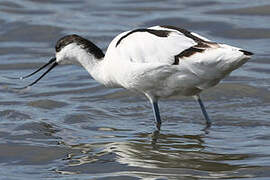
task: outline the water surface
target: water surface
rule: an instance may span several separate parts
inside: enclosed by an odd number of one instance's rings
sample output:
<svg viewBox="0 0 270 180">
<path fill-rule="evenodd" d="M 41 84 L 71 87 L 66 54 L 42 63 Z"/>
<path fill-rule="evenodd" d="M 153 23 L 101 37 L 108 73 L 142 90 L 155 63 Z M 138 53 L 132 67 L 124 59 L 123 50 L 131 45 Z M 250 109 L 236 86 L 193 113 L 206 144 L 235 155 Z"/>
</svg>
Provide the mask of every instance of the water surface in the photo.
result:
<svg viewBox="0 0 270 180">
<path fill-rule="evenodd" d="M 270 179 L 270 122 L 269 118 L 270 110 L 270 65 L 269 61 L 270 33 L 270 4 L 267 0 L 249 1 L 241 0 L 233 1 L 209 0 L 205 1 L 193 0 L 188 1 L 180 0 L 155 1 L 149 0 L 117 0 L 109 1 L 65 0 L 61 1 L 51 0 L 1 0 L 0 5 L 0 122 L 0 179 L 10 180 L 21 179 L 144 179 Z M 212 128 L 206 130 L 203 117 L 198 105 L 192 98 L 176 97 L 160 101 L 161 114 L 164 122 L 160 134 L 153 134 L 155 129 L 151 106 L 145 98 L 121 89 L 108 89 L 94 81 L 83 68 L 72 66 L 59 66 L 35 86 L 30 89 L 19 91 L 11 88 L 26 86 L 31 80 L 10 80 L 4 76 L 16 77 L 28 74 L 49 60 L 54 54 L 54 45 L 58 38 L 71 33 L 75 33 L 90 39 L 105 51 L 112 38 L 122 32 L 131 29 L 165 24 L 178 26 L 189 29 L 216 41 L 231 44 L 256 53 L 254 58 L 238 70 L 234 72 L 219 85 L 202 93 L 202 97 L 213 122 Z"/>
</svg>

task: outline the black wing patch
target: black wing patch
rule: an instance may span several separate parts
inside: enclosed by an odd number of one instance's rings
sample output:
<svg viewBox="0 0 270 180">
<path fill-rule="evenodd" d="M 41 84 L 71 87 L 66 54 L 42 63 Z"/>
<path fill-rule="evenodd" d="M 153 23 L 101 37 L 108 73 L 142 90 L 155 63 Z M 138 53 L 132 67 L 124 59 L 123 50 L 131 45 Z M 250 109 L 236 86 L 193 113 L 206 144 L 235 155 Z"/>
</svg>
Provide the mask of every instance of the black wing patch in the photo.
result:
<svg viewBox="0 0 270 180">
<path fill-rule="evenodd" d="M 185 29 L 177 27 L 171 26 L 161 26 L 161 27 L 169 29 L 175 30 L 185 35 L 186 37 L 190 38 L 196 42 L 197 44 L 185 50 L 174 56 L 174 63 L 171 65 L 178 65 L 179 63 L 179 59 L 186 57 L 189 57 L 193 55 L 194 54 L 198 53 L 202 53 L 205 49 L 213 47 L 217 47 L 217 43 L 204 40 L 194 35 L 189 31 L 188 31 Z"/>
<path fill-rule="evenodd" d="M 174 63 L 171 65 L 178 65 L 179 63 L 179 59 L 185 57 L 189 57 L 196 53 L 200 53 L 204 51 L 204 49 L 194 48 L 196 47 L 191 47 L 187 49 L 178 54 L 174 57 Z"/>
<path fill-rule="evenodd" d="M 170 32 L 172 31 L 162 30 L 146 29 L 137 29 L 132 31 L 131 31 L 125 35 L 120 38 L 116 44 L 116 48 L 118 46 L 123 39 L 132 34 L 138 32 L 145 32 L 150 33 L 159 37 L 168 37 Z"/>
<path fill-rule="evenodd" d="M 161 27 L 169 29 L 172 29 L 180 32 L 186 36 L 186 37 L 190 38 L 196 42 L 209 42 L 207 41 L 206 41 L 196 36 L 191 34 L 191 32 L 185 29 L 173 26 L 159 26 Z"/>
<path fill-rule="evenodd" d="M 248 51 L 242 50 L 238 50 L 244 53 L 244 55 L 250 56 L 254 54 L 253 53 Z"/>
</svg>

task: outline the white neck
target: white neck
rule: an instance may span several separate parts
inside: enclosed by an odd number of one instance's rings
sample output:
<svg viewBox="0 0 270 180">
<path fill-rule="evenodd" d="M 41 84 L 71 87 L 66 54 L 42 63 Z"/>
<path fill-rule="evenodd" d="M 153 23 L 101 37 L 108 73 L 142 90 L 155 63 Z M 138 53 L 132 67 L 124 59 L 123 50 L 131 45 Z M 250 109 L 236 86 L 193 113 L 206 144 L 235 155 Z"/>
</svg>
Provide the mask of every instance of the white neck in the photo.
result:
<svg viewBox="0 0 270 180">
<path fill-rule="evenodd" d="M 73 44 L 68 45 L 61 50 L 60 52 L 56 53 L 56 58 L 58 63 L 61 64 L 74 64 L 79 65 L 84 67 L 95 80 L 106 86 L 117 86 L 117 85 L 108 72 L 108 68 L 106 68 L 106 59 L 105 61 L 104 57 L 98 58 L 95 55 L 88 52 L 84 49 L 77 45 L 73 43 Z"/>
<path fill-rule="evenodd" d="M 95 80 L 105 85 L 107 85 L 106 80 L 105 74 L 106 74 L 104 70 L 104 58 L 100 59 L 95 58 L 95 56 L 91 54 L 86 53 L 86 55 L 84 56 L 79 56 L 77 57 L 77 61 L 80 62 L 80 63 L 88 72 Z"/>
</svg>

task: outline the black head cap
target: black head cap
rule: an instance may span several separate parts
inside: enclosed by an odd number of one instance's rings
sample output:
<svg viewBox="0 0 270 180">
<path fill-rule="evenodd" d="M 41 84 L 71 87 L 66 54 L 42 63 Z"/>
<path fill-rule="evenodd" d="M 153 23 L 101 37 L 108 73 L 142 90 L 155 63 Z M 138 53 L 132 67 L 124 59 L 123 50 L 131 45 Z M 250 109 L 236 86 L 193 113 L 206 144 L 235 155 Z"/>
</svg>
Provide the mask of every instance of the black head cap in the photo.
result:
<svg viewBox="0 0 270 180">
<path fill-rule="evenodd" d="M 57 41 L 55 48 L 56 52 L 60 52 L 64 47 L 72 43 L 75 43 L 80 46 L 88 52 L 92 54 L 98 59 L 100 59 L 104 57 L 104 54 L 100 48 L 99 48 L 94 44 L 90 41 L 86 39 L 82 38 L 82 37 L 75 34 L 71 34 L 73 35 L 68 35 L 61 38 Z"/>
</svg>

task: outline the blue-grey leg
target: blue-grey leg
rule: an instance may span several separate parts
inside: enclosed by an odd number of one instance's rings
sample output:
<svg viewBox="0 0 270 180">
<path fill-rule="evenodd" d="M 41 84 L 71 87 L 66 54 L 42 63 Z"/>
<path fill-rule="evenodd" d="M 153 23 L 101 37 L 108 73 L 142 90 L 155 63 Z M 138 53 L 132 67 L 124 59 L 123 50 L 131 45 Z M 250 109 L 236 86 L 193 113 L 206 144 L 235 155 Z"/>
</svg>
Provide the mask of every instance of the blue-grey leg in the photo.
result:
<svg viewBox="0 0 270 180">
<path fill-rule="evenodd" d="M 207 125 L 207 126 L 211 126 L 211 122 L 212 123 L 208 115 L 204 105 L 199 95 L 198 95 L 196 96 L 195 97 L 195 98 L 198 102 L 201 108 L 203 114 L 205 118 Z"/>
<path fill-rule="evenodd" d="M 158 130 L 160 130 L 161 124 L 162 123 L 161 120 L 159 111 L 158 102 L 154 102 L 150 103 L 152 104 L 152 110 L 153 108 L 154 115 L 156 122 L 156 126 Z"/>
</svg>

